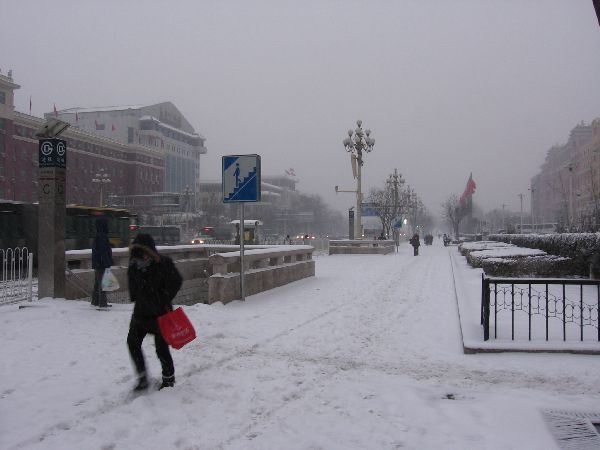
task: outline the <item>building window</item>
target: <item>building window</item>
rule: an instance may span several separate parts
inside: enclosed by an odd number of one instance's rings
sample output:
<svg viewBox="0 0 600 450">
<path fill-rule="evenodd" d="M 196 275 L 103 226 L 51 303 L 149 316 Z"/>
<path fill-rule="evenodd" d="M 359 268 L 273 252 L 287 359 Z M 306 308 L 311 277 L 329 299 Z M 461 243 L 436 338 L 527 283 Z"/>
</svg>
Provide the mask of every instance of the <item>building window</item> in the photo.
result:
<svg viewBox="0 0 600 450">
<path fill-rule="evenodd" d="M 0 91 L 0 103 L 2 104 L 6 104 L 6 92 L 4 91 Z"/>
</svg>

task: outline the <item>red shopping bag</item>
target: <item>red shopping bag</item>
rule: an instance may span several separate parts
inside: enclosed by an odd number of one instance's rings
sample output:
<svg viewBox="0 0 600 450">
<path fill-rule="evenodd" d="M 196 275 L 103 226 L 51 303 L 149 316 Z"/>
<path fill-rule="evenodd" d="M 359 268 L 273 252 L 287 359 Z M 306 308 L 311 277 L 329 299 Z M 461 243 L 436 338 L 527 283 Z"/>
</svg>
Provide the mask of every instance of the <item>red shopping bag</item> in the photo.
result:
<svg viewBox="0 0 600 450">
<path fill-rule="evenodd" d="M 166 342 L 175 349 L 179 349 L 196 338 L 195 329 L 181 307 L 158 317 L 158 324 L 162 335 Z"/>
</svg>

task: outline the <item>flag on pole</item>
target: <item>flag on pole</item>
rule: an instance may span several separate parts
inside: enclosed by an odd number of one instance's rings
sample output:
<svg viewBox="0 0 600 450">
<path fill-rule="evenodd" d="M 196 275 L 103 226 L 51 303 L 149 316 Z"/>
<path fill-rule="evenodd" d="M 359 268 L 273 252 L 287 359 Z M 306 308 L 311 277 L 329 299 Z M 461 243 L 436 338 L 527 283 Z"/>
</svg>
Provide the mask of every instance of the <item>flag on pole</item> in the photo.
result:
<svg viewBox="0 0 600 450">
<path fill-rule="evenodd" d="M 463 193 L 461 197 L 460 198 L 460 204 L 464 206 L 466 201 L 471 199 L 472 194 L 474 193 L 476 188 L 476 184 L 472 177 L 472 173 L 471 173 L 467 182 L 467 184 Z"/>
<path fill-rule="evenodd" d="M 55 117 L 58 117 L 58 114 L 57 109 L 55 103 L 54 104 L 54 113 Z"/>
<path fill-rule="evenodd" d="M 31 116 L 32 113 L 32 96 L 30 95 L 29 108 L 29 112 Z"/>
</svg>

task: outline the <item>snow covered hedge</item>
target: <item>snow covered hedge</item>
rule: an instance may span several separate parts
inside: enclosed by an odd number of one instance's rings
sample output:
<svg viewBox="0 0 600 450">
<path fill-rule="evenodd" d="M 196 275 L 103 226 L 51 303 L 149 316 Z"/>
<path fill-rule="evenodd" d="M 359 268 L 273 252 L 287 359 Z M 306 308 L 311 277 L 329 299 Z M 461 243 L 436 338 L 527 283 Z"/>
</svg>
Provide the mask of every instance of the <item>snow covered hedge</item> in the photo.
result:
<svg viewBox="0 0 600 450">
<path fill-rule="evenodd" d="M 582 275 L 588 274 L 591 255 L 600 254 L 600 233 L 555 233 L 553 234 L 497 234 L 488 236 L 490 240 L 507 243 L 511 243 L 517 246 L 542 250 L 547 253 L 564 257 L 571 258 L 575 273 Z"/>
<path fill-rule="evenodd" d="M 464 243 L 459 246 L 459 250 L 466 258 L 468 263 L 473 267 L 482 268 L 487 275 L 511 277 L 558 277 L 578 275 L 574 270 L 572 259 L 548 254 L 542 250 L 519 247 L 513 244 L 500 242 L 481 241 L 483 242 L 474 242 Z"/>
</svg>

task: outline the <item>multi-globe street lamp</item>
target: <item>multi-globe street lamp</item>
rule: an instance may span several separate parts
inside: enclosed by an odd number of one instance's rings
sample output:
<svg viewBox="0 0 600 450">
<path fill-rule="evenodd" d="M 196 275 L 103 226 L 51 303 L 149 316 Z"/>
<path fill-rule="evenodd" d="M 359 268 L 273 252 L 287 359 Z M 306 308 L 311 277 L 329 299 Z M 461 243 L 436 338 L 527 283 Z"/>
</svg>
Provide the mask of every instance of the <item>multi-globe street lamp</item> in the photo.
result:
<svg viewBox="0 0 600 450">
<path fill-rule="evenodd" d="M 348 130 L 348 136 L 343 140 L 343 144 L 347 152 L 351 153 L 351 158 L 354 175 L 357 180 L 356 199 L 356 219 L 354 224 L 355 234 L 355 239 L 362 239 L 362 228 L 361 207 L 363 195 L 361 189 L 361 168 L 363 164 L 363 152 L 368 153 L 372 151 L 375 143 L 374 139 L 370 137 L 371 131 L 367 129 L 363 131 L 361 120 L 357 120 L 357 128 L 354 130 Z"/>
<path fill-rule="evenodd" d="M 91 180 L 93 184 L 94 183 L 99 183 L 100 185 L 100 207 L 104 206 L 103 205 L 103 189 L 105 184 L 108 184 L 112 182 L 107 173 L 105 173 L 104 169 L 101 168 L 95 175 L 95 177 Z"/>
</svg>

